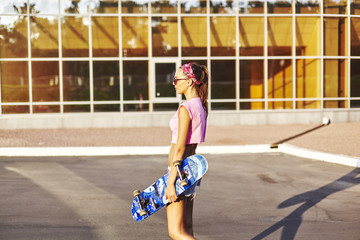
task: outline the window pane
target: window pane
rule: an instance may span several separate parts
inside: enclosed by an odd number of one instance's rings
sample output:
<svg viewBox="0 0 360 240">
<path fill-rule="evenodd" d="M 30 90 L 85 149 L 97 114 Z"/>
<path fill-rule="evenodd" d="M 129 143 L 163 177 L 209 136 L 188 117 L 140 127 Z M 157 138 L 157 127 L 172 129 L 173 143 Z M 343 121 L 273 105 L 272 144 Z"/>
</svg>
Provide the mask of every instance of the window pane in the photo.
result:
<svg viewBox="0 0 360 240">
<path fill-rule="evenodd" d="M 125 57 L 148 56 L 148 17 L 122 17 L 122 42 L 123 56 Z"/>
<path fill-rule="evenodd" d="M 354 56 L 360 56 L 360 18 L 351 18 L 351 55 Z"/>
<path fill-rule="evenodd" d="M 264 69 L 263 60 L 240 60 L 240 99 L 251 99 L 264 98 Z"/>
<path fill-rule="evenodd" d="M 348 36 L 347 19 L 342 17 L 337 18 L 336 16 L 335 18 L 329 17 L 325 17 L 324 20 L 324 55 L 329 56 L 343 56 L 347 55 L 347 40 Z"/>
<path fill-rule="evenodd" d="M 181 3 L 181 13 L 206 13 L 206 4 L 207 0 L 181 0 L 180 5 Z"/>
<path fill-rule="evenodd" d="M 236 95 L 235 71 L 235 60 L 212 60 L 211 63 L 211 99 L 234 99 Z M 223 70 L 226 69 L 226 71 Z"/>
<path fill-rule="evenodd" d="M 188 63 L 196 63 L 200 65 L 205 65 L 208 69 L 207 64 L 207 60 L 198 60 L 190 59 L 192 60 L 182 59 L 182 63 L 181 63 L 182 65 Z"/>
<path fill-rule="evenodd" d="M 30 5 L 29 3 L 30 9 L 30 13 L 38 13 L 53 14 L 57 14 L 59 9 L 58 6 L 58 0 L 30 0 Z M 59 0 L 61 1 L 63 0 Z"/>
<path fill-rule="evenodd" d="M 171 97 L 175 97 L 176 93 L 175 89 L 173 85 L 173 80 L 176 70 L 176 64 L 174 63 L 155 63 L 155 91 L 156 97 L 162 98 Z"/>
<path fill-rule="evenodd" d="M 0 16 L 0 58 L 23 58 L 28 56 L 27 31 L 27 17 L 21 16 Z"/>
<path fill-rule="evenodd" d="M 360 59 L 352 59 L 351 62 L 351 90 L 350 96 L 353 97 L 360 97 L 360 67 L 359 69 L 360 63 Z"/>
<path fill-rule="evenodd" d="M 327 14 L 344 14 L 346 13 L 347 1 L 348 0 L 324 0 L 324 13 Z"/>
<path fill-rule="evenodd" d="M 148 11 L 148 0 L 144 0 L 140 1 L 136 0 L 121 0 L 121 12 L 124 13 L 147 13 Z"/>
<path fill-rule="evenodd" d="M 360 108 L 360 100 L 355 100 L 351 101 L 350 105 L 351 103 L 350 107 L 353 108 Z"/>
<path fill-rule="evenodd" d="M 264 102 L 240 102 L 240 110 L 262 110 L 266 107 L 263 106 L 265 105 Z"/>
<path fill-rule="evenodd" d="M 264 56 L 264 17 L 239 17 L 239 30 L 240 52 L 240 56 Z"/>
<path fill-rule="evenodd" d="M 293 109 L 293 102 L 291 101 L 269 101 L 268 104 L 268 109 L 276 110 L 279 109 Z"/>
<path fill-rule="evenodd" d="M 119 42 L 118 21 L 118 17 L 92 17 L 92 34 L 93 56 L 96 57 L 115 57 L 119 56 Z"/>
<path fill-rule="evenodd" d="M 239 13 L 248 14 L 260 14 L 264 13 L 264 0 L 260 0 L 246 1 L 239 0 L 238 2 L 239 6 Z"/>
<path fill-rule="evenodd" d="M 59 53 L 58 27 L 58 21 L 56 17 L 31 17 L 30 27 L 31 47 L 31 51 L 32 57 L 58 57 Z"/>
<path fill-rule="evenodd" d="M 60 4 L 60 12 L 63 13 L 67 13 L 71 14 L 78 13 L 85 14 L 83 13 L 88 13 L 89 3 L 90 0 L 75 0 L 77 1 L 71 0 L 59 0 Z"/>
<path fill-rule="evenodd" d="M 37 105 L 33 106 L 33 113 L 60 113 L 60 106 L 58 105 Z"/>
<path fill-rule="evenodd" d="M 336 60 L 332 60 L 325 59 L 324 62 L 324 97 L 346 97 L 348 96 L 347 91 L 348 86 L 347 73 L 347 60 L 342 59 Z"/>
<path fill-rule="evenodd" d="M 59 88 L 59 63 L 54 61 L 37 61 L 32 63 L 32 87 L 33 101 L 37 102 L 52 101 L 60 101 Z"/>
<path fill-rule="evenodd" d="M 119 76 L 119 61 L 94 61 L 93 64 L 94 99 L 95 101 L 104 100 L 120 100 Z"/>
<path fill-rule="evenodd" d="M 320 34 L 321 22 L 319 17 L 297 17 L 296 20 L 296 56 L 320 56 L 320 42 L 321 44 Z"/>
<path fill-rule="evenodd" d="M 181 36 L 182 52 L 182 56 L 207 56 L 207 17 L 183 17 L 181 23 Z"/>
<path fill-rule="evenodd" d="M 314 101 L 297 101 L 296 104 L 296 109 L 320 109 L 321 107 L 321 101 L 317 101 L 313 100 Z"/>
<path fill-rule="evenodd" d="M 350 0 L 350 2 L 351 14 L 358 15 L 360 15 L 360 0 Z"/>
<path fill-rule="evenodd" d="M 152 13 L 177 13 L 177 0 L 151 0 L 151 8 Z"/>
<path fill-rule="evenodd" d="M 23 105 L 19 106 L 2 106 L 2 114 L 20 114 L 29 113 L 30 111 L 30 109 L 28 105 Z"/>
<path fill-rule="evenodd" d="M 15 14 L 13 13 L 26 14 L 27 12 L 27 0 L 16 0 L 18 1 L 10 0 L 1 0 L 0 9 L 0 14 Z"/>
<path fill-rule="evenodd" d="M 292 59 L 282 59 L 280 60 L 269 60 L 268 65 L 268 98 L 292 98 L 293 96 L 292 91 L 293 93 L 292 66 Z M 277 107 L 278 102 L 274 102 L 273 105 Z"/>
<path fill-rule="evenodd" d="M 336 100 L 332 100 L 330 101 L 324 101 L 324 108 L 347 108 L 348 106 L 348 101 L 341 100 L 337 101 Z"/>
<path fill-rule="evenodd" d="M 118 13 L 118 0 L 91 0 L 90 2 L 90 6 L 91 12 L 96 13 L 103 13 L 105 14 L 110 13 L 108 14 L 114 13 Z"/>
<path fill-rule="evenodd" d="M 211 56 L 235 56 L 236 38 L 236 17 L 210 17 L 210 26 L 211 32 L 210 36 L 211 48 Z"/>
<path fill-rule="evenodd" d="M 78 112 L 90 112 L 90 105 L 64 105 L 64 111 L 65 113 Z"/>
<path fill-rule="evenodd" d="M 273 13 L 277 14 L 282 13 L 292 13 L 292 0 L 268 0 L 268 13 Z"/>
<path fill-rule="evenodd" d="M 124 104 L 124 111 L 128 112 L 141 111 L 149 111 L 149 104 L 146 104 L 141 103 L 137 104 Z"/>
<path fill-rule="evenodd" d="M 89 57 L 89 40 L 88 35 L 89 27 L 88 29 L 89 22 L 87 17 L 63 17 L 61 21 L 62 23 L 62 46 L 63 50 L 62 51 L 63 57 Z"/>
<path fill-rule="evenodd" d="M 211 103 L 211 109 L 214 110 L 235 110 L 236 108 L 236 103 L 230 102 L 232 103 L 226 103 L 228 102 L 222 103 L 223 102 L 219 103 Z"/>
<path fill-rule="evenodd" d="M 120 105 L 118 104 L 95 104 L 94 107 L 94 112 L 119 112 L 120 110 Z"/>
<path fill-rule="evenodd" d="M 149 94 L 148 71 L 148 61 L 123 61 L 123 67 L 124 73 L 123 78 L 124 100 L 148 100 L 149 98 L 148 94 Z"/>
<path fill-rule="evenodd" d="M 177 17 L 152 17 L 152 45 L 153 56 L 178 56 L 178 48 L 177 21 Z"/>
<path fill-rule="evenodd" d="M 179 106 L 179 104 L 177 103 L 166 103 L 164 104 L 161 103 L 157 104 L 153 104 L 153 107 L 154 111 L 172 111 L 170 112 L 176 111 Z"/>
<path fill-rule="evenodd" d="M 64 101 L 90 101 L 89 75 L 89 62 L 85 61 L 63 61 L 63 88 Z"/>
<path fill-rule="evenodd" d="M 268 56 L 291 56 L 292 38 L 292 17 L 269 17 L 268 20 Z"/>
<path fill-rule="evenodd" d="M 23 61 L 11 62 L 5 62 L 0 62 L 1 86 L 1 98 L 2 102 L 29 102 L 29 91 L 28 68 L 28 62 Z"/>
<path fill-rule="evenodd" d="M 318 59 L 296 59 L 296 98 L 321 98 L 321 61 Z"/>
<path fill-rule="evenodd" d="M 296 0 L 296 13 L 310 14 L 313 13 L 320 13 L 320 0 Z"/>
<path fill-rule="evenodd" d="M 228 0 L 210 0 L 210 13 L 218 13 L 222 14 L 223 13 L 235 13 L 236 9 L 236 1 Z"/>
</svg>

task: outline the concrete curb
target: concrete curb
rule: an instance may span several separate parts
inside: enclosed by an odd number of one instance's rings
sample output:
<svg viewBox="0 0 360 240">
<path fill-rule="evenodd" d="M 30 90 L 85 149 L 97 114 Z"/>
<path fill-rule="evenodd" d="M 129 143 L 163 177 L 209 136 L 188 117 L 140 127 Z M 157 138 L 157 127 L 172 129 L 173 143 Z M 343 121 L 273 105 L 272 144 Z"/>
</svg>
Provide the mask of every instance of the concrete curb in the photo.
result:
<svg viewBox="0 0 360 240">
<path fill-rule="evenodd" d="M 13 157 L 37 157 L 44 156 L 53 157 L 57 156 L 61 157 L 72 156 L 111 156 L 134 155 L 161 155 L 169 153 L 169 146 L 123 146 L 119 147 L 6 147 L 0 148 L 0 156 Z M 280 144 L 277 149 L 271 149 L 270 145 L 264 144 L 262 145 L 234 145 L 212 146 L 199 146 L 197 150 L 197 154 L 231 154 L 254 153 L 261 153 L 278 152 L 305 158 L 343 165 L 360 168 L 360 158 L 346 156 L 305 149 L 287 144 Z"/>
<path fill-rule="evenodd" d="M 300 157 L 312 159 L 326 162 L 339 164 L 358 168 L 360 167 L 360 158 L 353 157 L 342 155 L 328 153 L 317 151 L 301 148 L 287 144 L 280 144 L 278 150 L 283 153 Z"/>
</svg>

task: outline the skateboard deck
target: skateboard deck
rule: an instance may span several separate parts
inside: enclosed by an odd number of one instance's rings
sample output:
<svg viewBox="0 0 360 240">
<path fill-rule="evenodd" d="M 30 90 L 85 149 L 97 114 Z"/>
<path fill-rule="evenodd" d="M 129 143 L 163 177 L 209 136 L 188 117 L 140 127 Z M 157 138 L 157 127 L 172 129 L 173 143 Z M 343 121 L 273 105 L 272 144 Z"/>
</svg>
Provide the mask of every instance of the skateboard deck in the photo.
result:
<svg viewBox="0 0 360 240">
<path fill-rule="evenodd" d="M 132 203 L 132 214 L 135 221 L 140 222 L 154 213 L 167 204 L 169 202 L 165 198 L 165 190 L 169 176 L 169 172 L 168 172 L 152 184 L 143 191 L 134 191 L 134 195 L 135 197 Z M 181 165 L 179 166 L 183 179 L 188 183 L 184 186 L 181 186 L 181 180 L 178 175 L 175 184 L 176 192 L 178 196 L 183 193 L 186 189 L 190 188 L 195 182 L 202 178 L 205 173 L 206 173 L 208 168 L 208 164 L 205 158 L 201 155 L 192 155 L 183 160 Z"/>
</svg>

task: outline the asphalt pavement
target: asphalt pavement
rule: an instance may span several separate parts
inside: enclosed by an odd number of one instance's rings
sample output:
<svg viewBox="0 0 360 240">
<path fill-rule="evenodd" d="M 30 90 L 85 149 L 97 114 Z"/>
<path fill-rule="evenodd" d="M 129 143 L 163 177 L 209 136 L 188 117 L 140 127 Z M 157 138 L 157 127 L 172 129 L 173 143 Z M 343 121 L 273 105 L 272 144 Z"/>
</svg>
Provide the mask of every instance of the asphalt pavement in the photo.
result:
<svg viewBox="0 0 360 240">
<path fill-rule="evenodd" d="M 209 170 L 203 180 L 195 200 L 194 215 L 194 229 L 197 239 L 209 240 L 218 239 L 334 239 L 360 240 L 360 204 L 360 169 L 340 165 L 321 162 L 275 152 L 258 154 L 228 154 L 222 155 L 208 154 Z M 167 233 L 166 210 L 162 209 L 157 213 L 140 223 L 134 221 L 130 213 L 133 189 L 143 189 L 165 173 L 167 165 L 167 157 L 163 155 L 145 156 L 70 157 L 0 157 L 0 239 L 55 240 L 86 240 L 147 239 L 151 240 L 168 239 Z"/>
</svg>

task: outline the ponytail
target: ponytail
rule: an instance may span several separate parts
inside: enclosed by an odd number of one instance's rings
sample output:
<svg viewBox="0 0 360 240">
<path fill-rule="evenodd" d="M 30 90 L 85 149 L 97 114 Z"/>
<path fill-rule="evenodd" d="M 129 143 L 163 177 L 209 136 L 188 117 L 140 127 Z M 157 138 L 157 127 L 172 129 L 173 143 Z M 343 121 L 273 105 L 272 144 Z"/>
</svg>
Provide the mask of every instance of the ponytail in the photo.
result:
<svg viewBox="0 0 360 240">
<path fill-rule="evenodd" d="M 199 84 L 194 84 L 195 87 L 200 98 L 202 102 L 203 107 L 207 115 L 208 115 L 208 104 L 207 100 L 208 96 L 208 87 L 209 75 L 207 67 L 204 65 L 199 65 L 196 63 L 192 63 L 191 66 L 192 69 L 197 81 L 201 83 Z"/>
</svg>

